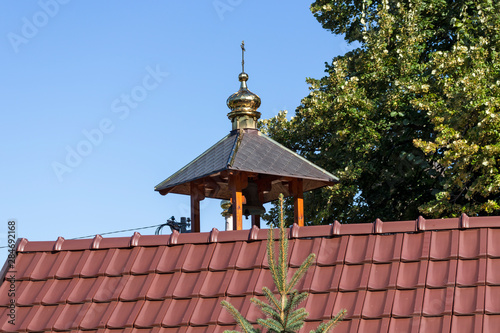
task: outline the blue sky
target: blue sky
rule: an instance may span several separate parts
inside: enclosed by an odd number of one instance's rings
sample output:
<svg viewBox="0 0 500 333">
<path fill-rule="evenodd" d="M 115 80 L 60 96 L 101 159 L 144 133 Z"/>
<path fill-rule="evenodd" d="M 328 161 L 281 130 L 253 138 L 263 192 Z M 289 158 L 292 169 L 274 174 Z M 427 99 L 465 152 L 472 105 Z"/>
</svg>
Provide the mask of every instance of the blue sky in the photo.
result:
<svg viewBox="0 0 500 333">
<path fill-rule="evenodd" d="M 262 98 L 260 110 L 264 118 L 273 117 L 281 110 L 293 111 L 308 92 L 305 77 L 318 78 L 324 76 L 324 62 L 349 49 L 342 38 L 322 29 L 309 10 L 310 1 L 287 1 L 210 0 L 192 1 L 96 1 L 58 0 L 18 1 L 10 0 L 0 2 L 0 98 L 2 104 L 0 186 L 0 246 L 6 246 L 7 221 L 17 220 L 18 236 L 32 240 L 56 240 L 59 235 L 68 239 L 82 236 L 160 224 L 171 217 L 189 216 L 189 197 L 173 194 L 162 196 L 153 190 L 154 186 L 185 165 L 229 132 L 231 128 L 227 115 L 226 97 L 239 89 L 237 77 L 241 69 L 240 41 L 245 40 L 246 49 L 245 70 L 249 75 L 248 88 Z M 224 231 L 224 222 L 220 214 L 220 201 L 207 199 L 201 203 L 201 230 L 208 231 L 214 227 Z M 133 232 L 129 231 L 105 237 L 130 236 Z M 154 234 L 152 229 L 140 230 L 141 234 Z"/>
</svg>

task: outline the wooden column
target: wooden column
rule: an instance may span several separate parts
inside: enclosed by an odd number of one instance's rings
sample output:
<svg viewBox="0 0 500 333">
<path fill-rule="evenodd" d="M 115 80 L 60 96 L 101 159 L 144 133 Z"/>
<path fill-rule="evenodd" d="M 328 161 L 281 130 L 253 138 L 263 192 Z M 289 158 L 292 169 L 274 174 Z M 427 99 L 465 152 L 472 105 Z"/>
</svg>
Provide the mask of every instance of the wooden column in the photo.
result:
<svg viewBox="0 0 500 333">
<path fill-rule="evenodd" d="M 242 222 L 243 210 L 243 196 L 242 191 L 247 185 L 248 178 L 246 174 L 237 172 L 229 176 L 229 185 L 232 197 L 231 199 L 233 212 L 233 230 L 242 230 L 243 228 Z"/>
<path fill-rule="evenodd" d="M 260 228 L 260 215 L 252 215 L 251 220 L 252 218 L 251 222 L 252 220 L 252 226 L 254 225 Z"/>
<path fill-rule="evenodd" d="M 259 215 L 252 215 L 252 226 L 254 226 L 254 225 L 260 228 L 261 226 L 260 222 L 261 216 Z M 258 188 L 259 188 L 258 192 L 259 196 L 259 200 L 262 204 L 264 201 L 264 194 L 262 189 L 260 188 L 262 187 L 258 182 Z"/>
<path fill-rule="evenodd" d="M 200 232 L 200 201 L 205 198 L 204 192 L 204 188 L 203 184 L 196 184 L 192 182 L 190 184 L 191 212 L 191 232 Z"/>
<path fill-rule="evenodd" d="M 294 222 L 298 224 L 300 226 L 304 226 L 304 216 L 303 193 L 303 180 L 301 179 L 294 179 L 291 183 L 292 187 L 292 191 L 294 198 Z"/>
</svg>

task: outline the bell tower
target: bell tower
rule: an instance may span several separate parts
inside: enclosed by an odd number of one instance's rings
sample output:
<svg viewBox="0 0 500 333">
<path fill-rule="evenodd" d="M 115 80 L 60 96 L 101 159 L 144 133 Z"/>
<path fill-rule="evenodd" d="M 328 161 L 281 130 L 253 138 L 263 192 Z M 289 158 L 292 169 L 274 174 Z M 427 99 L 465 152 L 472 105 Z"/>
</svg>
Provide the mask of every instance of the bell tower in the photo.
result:
<svg viewBox="0 0 500 333">
<path fill-rule="evenodd" d="M 247 84 L 249 76 L 244 70 L 244 59 L 245 51 L 244 42 L 242 42 L 242 71 L 239 75 L 240 89 L 227 99 L 226 103 L 231 111 L 227 115 L 232 125 L 230 133 L 191 162 L 155 187 L 156 191 L 163 195 L 174 193 L 190 195 L 192 232 L 200 232 L 200 201 L 209 198 L 230 200 L 233 225 L 233 230 L 242 230 L 242 216 L 252 216 L 252 225 L 260 226 L 260 217 L 265 211 L 263 204 L 275 200 L 282 194 L 286 197 L 294 196 L 294 221 L 300 226 L 304 226 L 303 203 L 303 192 L 338 183 L 337 178 L 325 170 L 317 166 L 263 134 L 256 127 L 261 114 L 258 110 L 261 103 L 260 97 L 249 90 Z"/>
</svg>

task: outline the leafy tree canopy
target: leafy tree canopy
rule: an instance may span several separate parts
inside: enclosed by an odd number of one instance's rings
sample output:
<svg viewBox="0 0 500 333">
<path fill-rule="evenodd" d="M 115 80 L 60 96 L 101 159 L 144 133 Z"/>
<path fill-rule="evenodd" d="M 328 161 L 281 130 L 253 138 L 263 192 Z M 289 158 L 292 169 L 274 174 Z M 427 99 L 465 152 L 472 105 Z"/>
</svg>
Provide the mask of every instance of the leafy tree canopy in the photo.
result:
<svg viewBox="0 0 500 333">
<path fill-rule="evenodd" d="M 500 214 L 500 56 L 500 3 L 492 0 L 412 0 L 400 1 L 378 0 L 344 0 L 338 1 L 318 0 L 312 4 L 311 10 L 323 27 L 337 34 L 343 34 L 348 42 L 358 43 L 359 47 L 326 63 L 326 76 L 320 79 L 307 78 L 311 93 L 304 98 L 289 121 L 285 110 L 273 118 L 261 121 L 261 129 L 275 139 L 340 178 L 340 184 L 305 195 L 306 219 L 311 224 L 330 223 L 335 219 L 345 223 L 374 221 L 377 217 L 387 221 L 414 219 L 419 215 L 436 218 L 457 216 L 463 212 L 472 215 Z M 267 218 L 275 218 L 278 209 L 273 208 Z M 294 215 L 288 206 L 288 222 Z"/>
</svg>

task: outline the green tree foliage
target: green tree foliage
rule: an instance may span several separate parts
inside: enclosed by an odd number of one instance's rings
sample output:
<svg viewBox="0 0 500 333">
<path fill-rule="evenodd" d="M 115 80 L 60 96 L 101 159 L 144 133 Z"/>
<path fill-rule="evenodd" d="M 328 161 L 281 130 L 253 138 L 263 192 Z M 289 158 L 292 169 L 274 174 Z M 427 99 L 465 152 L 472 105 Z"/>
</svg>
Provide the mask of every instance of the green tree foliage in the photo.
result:
<svg viewBox="0 0 500 333">
<path fill-rule="evenodd" d="M 315 259 L 315 254 L 310 254 L 288 281 L 288 241 L 283 216 L 283 212 L 281 210 L 280 224 L 279 231 L 280 235 L 278 247 L 280 252 L 276 255 L 275 251 L 274 236 L 274 231 L 271 227 L 268 234 L 267 253 L 269 267 L 272 277 L 279 295 L 275 296 L 271 290 L 267 287 L 263 287 L 263 291 L 267 299 L 268 304 L 256 298 L 252 298 L 251 301 L 258 306 L 267 318 L 257 320 L 258 324 L 269 332 L 276 333 L 291 333 L 296 332 L 303 327 L 304 321 L 308 315 L 305 309 L 297 307 L 309 296 L 306 292 L 299 293 L 294 289 L 296 284 L 298 283 Z M 258 333 L 262 330 L 255 327 L 242 316 L 236 308 L 226 301 L 222 301 L 222 304 L 235 319 L 238 324 L 245 333 Z M 345 313 L 344 309 L 333 318 L 327 322 L 321 324 L 315 331 L 311 331 L 311 333 L 326 333 L 332 329 L 337 323 L 341 321 Z M 281 194 L 280 199 L 281 205 L 283 202 L 283 197 Z M 232 331 L 225 331 L 228 333 L 234 332 Z"/>
<path fill-rule="evenodd" d="M 383 220 L 401 220 L 414 219 L 421 214 L 428 217 L 450 217 L 465 213 L 472 215 L 500 214 L 500 124 L 499 120 L 500 88 L 499 36 L 500 30 L 500 3 L 492 0 L 409 0 L 403 1 L 375 0 L 345 0 L 339 1 L 317 0 L 310 8 L 323 27 L 360 46 L 333 59 L 331 64 L 326 64 L 326 76 L 318 80 L 309 78 L 310 94 L 303 99 L 290 121 L 284 112 L 273 118 L 261 121 L 261 129 L 276 140 L 339 177 L 340 184 L 305 195 L 306 221 L 313 224 L 330 223 L 335 219 L 345 223 L 374 221 L 377 217 Z M 266 218 L 273 218 L 277 213 L 276 206 Z M 287 219 L 291 220 L 291 208 L 287 207 Z"/>
<path fill-rule="evenodd" d="M 427 154 L 432 162 L 440 166 L 443 171 L 440 186 L 434 199 L 422 205 L 420 210 L 434 217 L 454 216 L 462 212 L 472 215 L 500 214 L 500 54 L 500 2 L 475 1 L 469 4 L 476 10 L 471 10 L 463 5 L 460 20 L 454 21 L 457 32 L 457 42 L 451 50 L 434 53 L 428 67 L 431 72 L 424 83 L 432 93 L 423 93 L 414 103 L 428 114 L 437 134 L 430 140 L 415 139 L 413 143 Z"/>
</svg>

